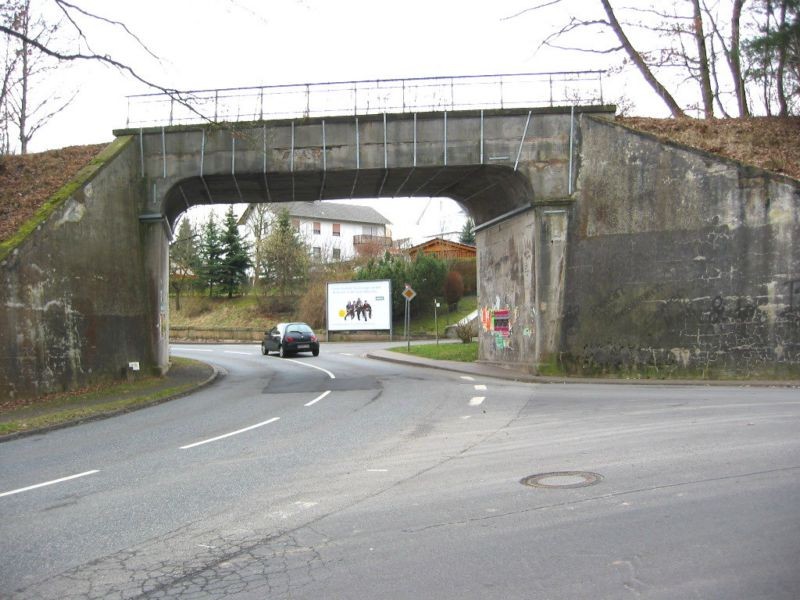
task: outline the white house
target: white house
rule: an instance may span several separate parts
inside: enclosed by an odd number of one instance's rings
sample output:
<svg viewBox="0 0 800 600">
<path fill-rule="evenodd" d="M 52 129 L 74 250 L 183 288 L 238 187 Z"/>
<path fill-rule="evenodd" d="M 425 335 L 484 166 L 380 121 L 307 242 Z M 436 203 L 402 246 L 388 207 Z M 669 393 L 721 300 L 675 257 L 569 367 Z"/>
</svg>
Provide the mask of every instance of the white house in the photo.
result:
<svg viewBox="0 0 800 600">
<path fill-rule="evenodd" d="M 271 211 L 276 214 L 283 210 L 287 211 L 292 222 L 310 248 L 312 257 L 316 260 L 325 261 L 345 260 L 354 257 L 360 248 L 376 246 L 390 248 L 392 244 L 390 222 L 373 208 L 369 207 L 321 201 L 313 202 L 286 202 L 269 204 Z M 251 204 L 239 222 L 245 221 L 252 206 Z"/>
</svg>

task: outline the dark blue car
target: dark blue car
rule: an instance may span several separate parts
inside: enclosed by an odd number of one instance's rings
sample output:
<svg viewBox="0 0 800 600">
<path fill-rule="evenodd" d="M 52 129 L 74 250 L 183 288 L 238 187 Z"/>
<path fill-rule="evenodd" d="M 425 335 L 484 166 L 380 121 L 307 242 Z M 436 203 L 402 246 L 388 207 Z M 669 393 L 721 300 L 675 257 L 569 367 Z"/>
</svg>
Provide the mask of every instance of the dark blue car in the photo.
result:
<svg viewBox="0 0 800 600">
<path fill-rule="evenodd" d="M 319 340 L 309 325 L 301 322 L 279 323 L 270 330 L 265 332 L 261 345 L 262 354 L 267 355 L 271 352 L 276 352 L 282 357 L 300 352 L 311 352 L 313 356 L 319 356 Z"/>
</svg>

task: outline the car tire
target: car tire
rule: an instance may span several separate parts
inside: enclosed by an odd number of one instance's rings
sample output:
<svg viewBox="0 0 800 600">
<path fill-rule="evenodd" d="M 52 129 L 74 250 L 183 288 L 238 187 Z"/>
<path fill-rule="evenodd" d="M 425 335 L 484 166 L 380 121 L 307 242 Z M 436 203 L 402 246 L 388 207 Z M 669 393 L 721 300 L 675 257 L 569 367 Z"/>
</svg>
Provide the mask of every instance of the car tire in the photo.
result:
<svg viewBox="0 0 800 600">
<path fill-rule="evenodd" d="M 315 358 L 316 357 L 319 355 L 319 349 L 315 349 L 313 351 L 312 349 L 312 354 Z"/>
<path fill-rule="evenodd" d="M 281 344 L 279 347 L 279 355 L 281 358 L 285 358 L 287 357 L 287 353 L 285 350 L 283 345 Z"/>
<path fill-rule="evenodd" d="M 261 350 L 263 355 L 267 356 L 269 353 L 269 352 L 264 344 L 262 342 L 261 346 Z"/>
</svg>

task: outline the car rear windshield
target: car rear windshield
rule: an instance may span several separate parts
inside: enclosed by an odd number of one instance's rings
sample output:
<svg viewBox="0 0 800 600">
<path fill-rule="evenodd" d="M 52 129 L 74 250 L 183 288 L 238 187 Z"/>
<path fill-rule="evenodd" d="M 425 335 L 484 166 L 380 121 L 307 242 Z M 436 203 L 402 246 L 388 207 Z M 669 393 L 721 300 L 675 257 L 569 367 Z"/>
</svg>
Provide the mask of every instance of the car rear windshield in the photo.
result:
<svg viewBox="0 0 800 600">
<path fill-rule="evenodd" d="M 287 330 L 287 332 L 304 333 L 313 333 L 312 329 L 306 325 L 291 325 Z"/>
</svg>

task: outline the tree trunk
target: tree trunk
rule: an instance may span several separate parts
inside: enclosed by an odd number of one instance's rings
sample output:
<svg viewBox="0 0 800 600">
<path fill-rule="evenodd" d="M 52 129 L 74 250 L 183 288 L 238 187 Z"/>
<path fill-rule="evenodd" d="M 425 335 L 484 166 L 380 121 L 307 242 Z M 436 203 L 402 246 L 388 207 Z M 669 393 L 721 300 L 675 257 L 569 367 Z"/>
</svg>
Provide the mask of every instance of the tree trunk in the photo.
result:
<svg viewBox="0 0 800 600">
<path fill-rule="evenodd" d="M 20 84 L 20 106 L 18 122 L 19 129 L 20 153 L 24 156 L 27 152 L 28 135 L 26 130 L 27 126 L 27 112 L 28 96 L 29 74 L 29 59 L 30 47 L 26 39 L 22 41 L 22 64 Z M 30 3 L 26 2 L 22 9 L 22 31 L 27 38 L 29 36 L 30 16 Z"/>
<path fill-rule="evenodd" d="M 787 42 L 779 43 L 778 50 L 777 80 L 776 82 L 779 107 L 779 116 L 784 117 L 788 116 L 788 101 L 786 95 L 784 81 L 784 74 L 786 66 L 787 54 Z M 786 16 L 788 0 L 782 0 L 779 25 L 782 29 L 786 24 Z"/>
<path fill-rule="evenodd" d="M 674 117 L 686 117 L 684 112 L 666 88 L 658 81 L 640 55 L 634 48 L 622 29 L 608 0 L 600 0 L 609 19 L 609 23 L 621 44 L 649 85 L 653 88 L 656 93 L 665 103 Z"/>
<path fill-rule="evenodd" d="M 749 109 L 747 103 L 746 92 L 741 70 L 740 49 L 740 22 L 742 7 L 746 0 L 734 0 L 732 9 L 731 26 L 730 65 L 740 117 L 749 117 Z"/>
<path fill-rule="evenodd" d="M 714 118 L 714 113 L 713 104 L 714 96 L 711 84 L 708 55 L 699 0 L 692 0 L 693 10 L 694 37 L 697 46 L 700 75 L 701 96 L 702 96 L 704 116 L 707 120 Z"/>
</svg>

